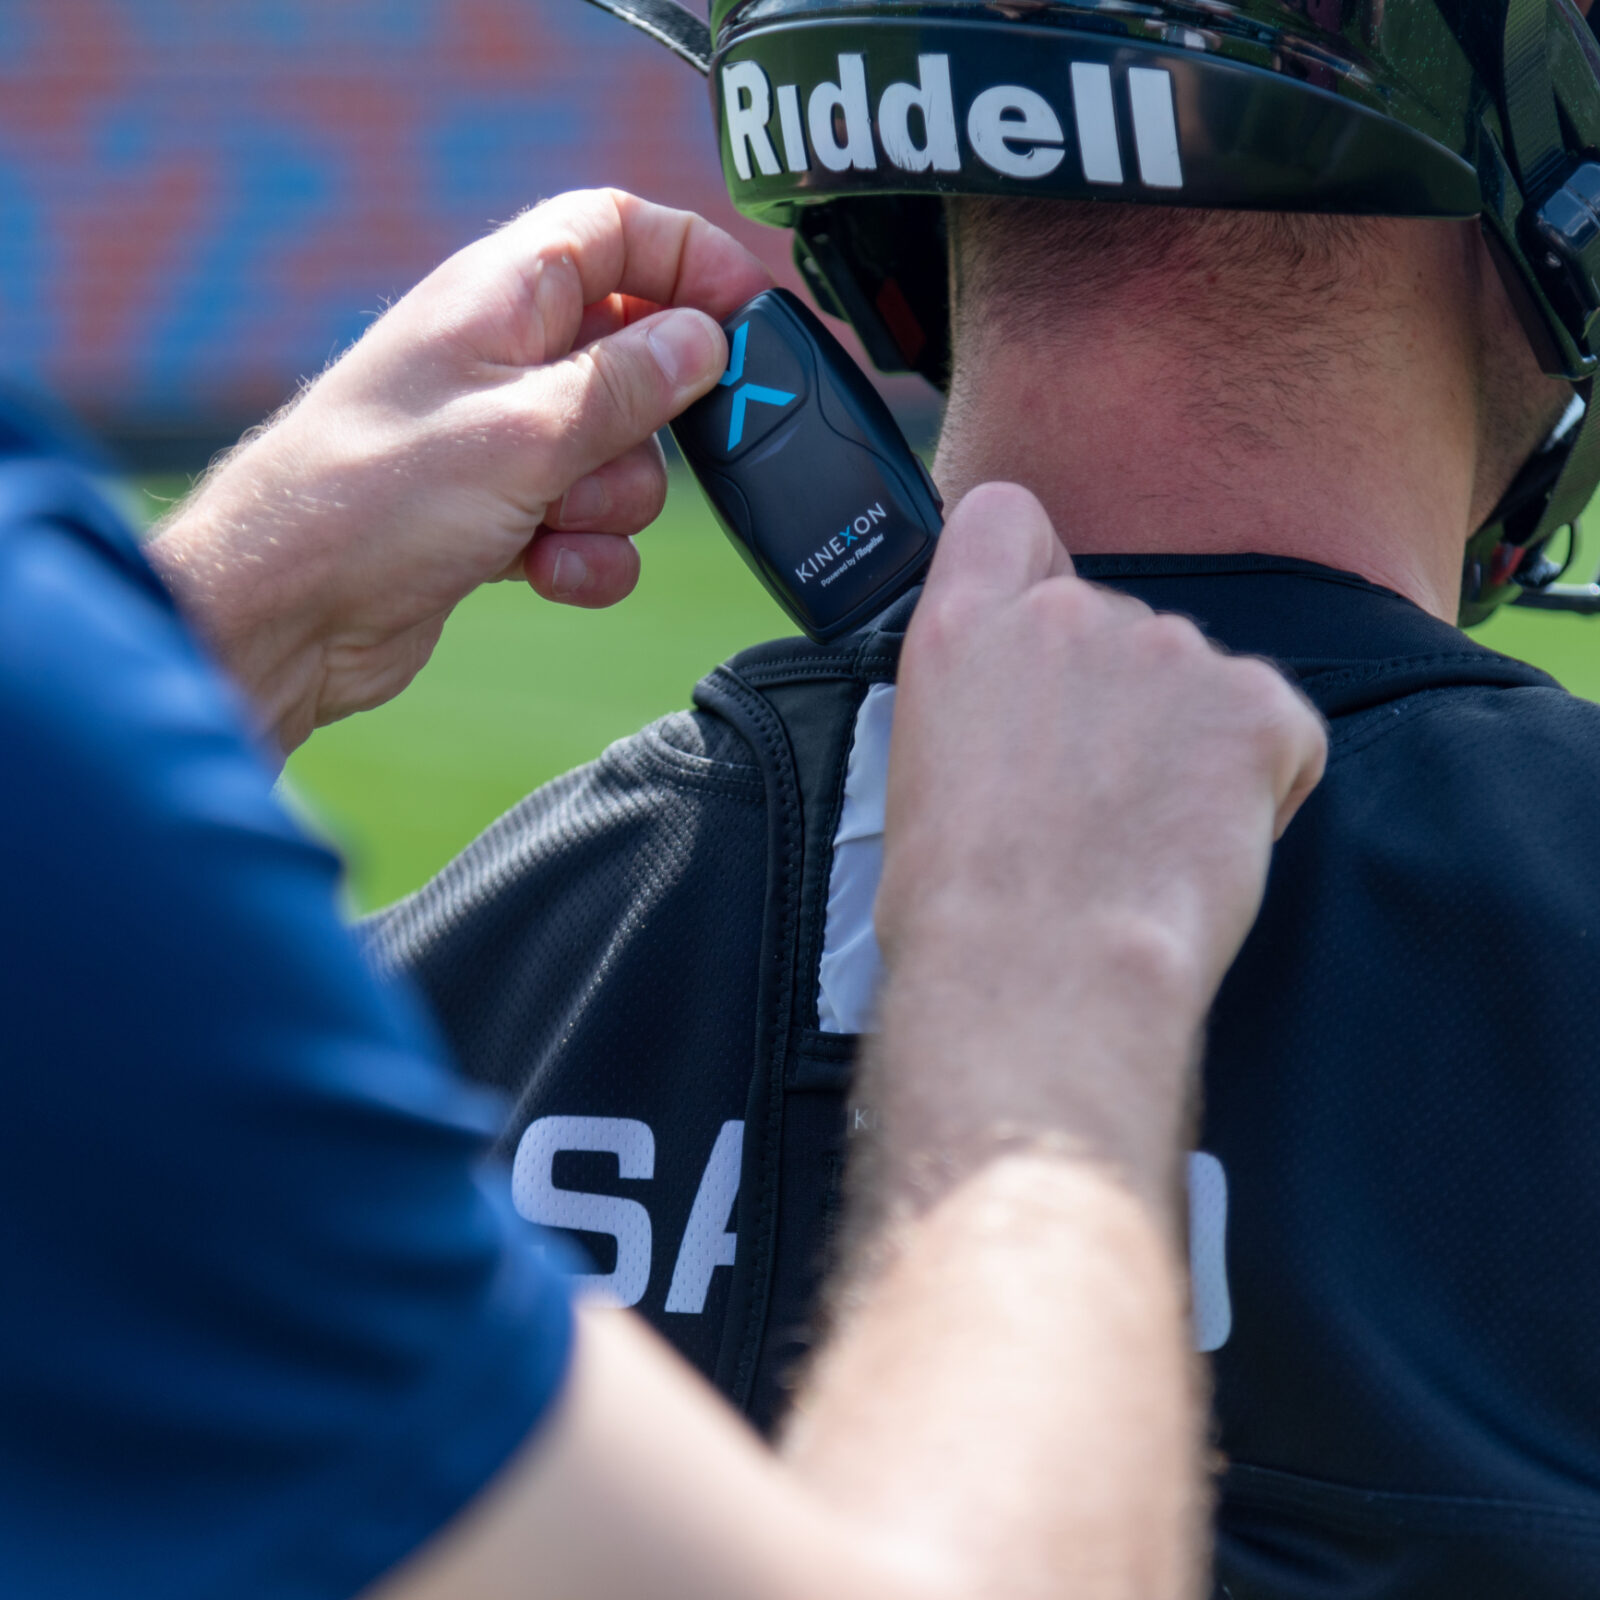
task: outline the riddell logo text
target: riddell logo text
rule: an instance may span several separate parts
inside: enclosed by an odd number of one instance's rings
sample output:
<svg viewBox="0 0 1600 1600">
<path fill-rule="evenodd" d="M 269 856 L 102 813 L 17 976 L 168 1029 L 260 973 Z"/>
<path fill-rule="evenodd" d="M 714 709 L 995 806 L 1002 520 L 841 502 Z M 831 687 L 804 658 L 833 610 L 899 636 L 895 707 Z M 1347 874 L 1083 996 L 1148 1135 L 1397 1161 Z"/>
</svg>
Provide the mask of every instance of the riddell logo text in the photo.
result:
<svg viewBox="0 0 1600 1600">
<path fill-rule="evenodd" d="M 852 547 L 859 545 L 888 514 L 879 502 L 866 508 L 794 569 L 798 582 L 803 585 L 836 563 L 843 562 L 845 566 L 853 565 L 857 556 L 865 553 L 884 541 L 881 533 L 852 554 Z M 824 577 L 823 587 L 830 581 Z"/>
<path fill-rule="evenodd" d="M 964 128 L 967 146 L 985 166 L 1009 178 L 1040 180 L 1055 171 L 1066 157 L 1066 134 L 1057 108 L 1040 93 L 1020 85 L 995 85 L 978 93 L 957 122 L 948 54 L 919 55 L 917 83 L 891 82 L 882 88 L 873 120 L 865 55 L 840 53 L 837 80 L 818 83 L 804 96 L 795 84 L 773 86 L 765 70 L 751 59 L 722 66 L 721 78 L 726 125 L 735 167 L 741 180 L 808 172 L 814 162 L 831 172 L 878 170 L 880 148 L 887 165 L 908 172 L 959 173 L 964 163 L 957 128 Z M 1151 189 L 1180 189 L 1183 185 L 1171 77 L 1164 69 L 1134 67 L 1125 75 L 1140 183 Z M 1085 182 L 1118 187 L 1126 182 L 1110 67 L 1102 63 L 1074 62 L 1070 74 L 1071 115 Z M 782 164 L 770 130 L 775 106 Z"/>
</svg>

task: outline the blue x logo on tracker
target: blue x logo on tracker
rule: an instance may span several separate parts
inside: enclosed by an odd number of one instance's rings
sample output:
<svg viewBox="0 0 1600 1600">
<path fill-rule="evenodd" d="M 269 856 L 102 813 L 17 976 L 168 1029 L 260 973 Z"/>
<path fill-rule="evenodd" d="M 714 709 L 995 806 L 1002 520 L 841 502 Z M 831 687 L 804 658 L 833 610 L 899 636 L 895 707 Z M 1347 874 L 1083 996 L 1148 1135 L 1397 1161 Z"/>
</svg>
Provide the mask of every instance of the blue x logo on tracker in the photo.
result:
<svg viewBox="0 0 1600 1600">
<path fill-rule="evenodd" d="M 723 387 L 739 386 L 733 396 L 727 451 L 731 454 L 742 441 L 747 405 L 752 402 L 782 407 L 791 404 L 797 397 L 792 393 L 742 382 L 749 329 L 748 321 L 734 333 L 729 367 L 718 383 Z"/>
</svg>

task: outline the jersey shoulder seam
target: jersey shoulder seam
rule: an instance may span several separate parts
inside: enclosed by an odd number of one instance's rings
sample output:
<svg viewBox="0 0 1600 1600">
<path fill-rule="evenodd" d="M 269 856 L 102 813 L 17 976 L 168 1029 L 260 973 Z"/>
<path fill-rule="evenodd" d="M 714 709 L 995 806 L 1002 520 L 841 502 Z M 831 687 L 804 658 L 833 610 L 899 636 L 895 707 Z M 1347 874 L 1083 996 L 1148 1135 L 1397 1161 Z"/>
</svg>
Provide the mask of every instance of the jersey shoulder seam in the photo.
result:
<svg viewBox="0 0 1600 1600">
<path fill-rule="evenodd" d="M 1224 1508 L 1234 1505 L 1298 1512 L 1328 1524 L 1362 1532 L 1381 1527 L 1443 1537 L 1470 1535 L 1474 1528 L 1492 1520 L 1499 1534 L 1514 1526 L 1533 1537 L 1585 1544 L 1600 1540 L 1600 1513 L 1580 1507 L 1468 1494 L 1449 1494 L 1360 1488 L 1284 1470 L 1237 1462 L 1230 1465 L 1222 1486 Z"/>
<path fill-rule="evenodd" d="M 1581 705 L 1591 704 L 1570 694 L 1553 681 L 1549 684 L 1532 683 L 1521 685 L 1482 683 L 1440 685 L 1416 690 L 1397 699 L 1330 719 L 1330 762 L 1364 752 L 1394 733 L 1422 718 L 1447 709 L 1449 702 L 1464 691 L 1487 690 L 1497 693 L 1508 688 L 1542 690 L 1553 689 L 1565 699 Z"/>
</svg>

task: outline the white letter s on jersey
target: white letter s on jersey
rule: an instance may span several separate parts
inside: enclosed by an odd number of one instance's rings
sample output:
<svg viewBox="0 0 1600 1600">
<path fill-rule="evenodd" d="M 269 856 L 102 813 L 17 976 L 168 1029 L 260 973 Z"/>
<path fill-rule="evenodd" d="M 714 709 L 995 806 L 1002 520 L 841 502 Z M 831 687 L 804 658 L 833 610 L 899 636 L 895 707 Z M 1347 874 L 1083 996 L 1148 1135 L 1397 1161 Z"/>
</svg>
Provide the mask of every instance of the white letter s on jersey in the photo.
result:
<svg viewBox="0 0 1600 1600">
<path fill-rule="evenodd" d="M 609 1234 L 617 1240 L 616 1268 L 609 1274 L 576 1274 L 572 1280 L 578 1291 L 605 1298 L 625 1308 L 641 1301 L 648 1287 L 652 1249 L 649 1211 L 639 1202 L 619 1197 L 556 1188 L 552 1174 L 555 1153 L 565 1150 L 613 1153 L 617 1158 L 619 1179 L 650 1179 L 654 1174 L 655 1142 L 651 1127 L 635 1119 L 551 1115 L 531 1122 L 519 1141 L 512 1172 L 513 1203 L 520 1216 L 542 1226 Z"/>
</svg>

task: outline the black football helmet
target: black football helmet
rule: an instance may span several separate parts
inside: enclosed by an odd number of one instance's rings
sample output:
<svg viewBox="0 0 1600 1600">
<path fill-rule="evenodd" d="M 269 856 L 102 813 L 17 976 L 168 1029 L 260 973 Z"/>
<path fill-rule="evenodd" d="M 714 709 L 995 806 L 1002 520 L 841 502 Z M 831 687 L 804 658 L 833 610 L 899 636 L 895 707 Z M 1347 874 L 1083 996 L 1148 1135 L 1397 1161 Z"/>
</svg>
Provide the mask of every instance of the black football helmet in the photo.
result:
<svg viewBox="0 0 1600 1600">
<path fill-rule="evenodd" d="M 881 370 L 918 372 L 942 388 L 950 362 L 942 197 L 953 194 L 1019 195 L 1242 209 L 1478 219 L 1543 369 L 1572 383 L 1576 400 L 1558 433 L 1531 459 L 1465 551 L 1460 618 L 1471 625 L 1505 601 L 1600 612 L 1600 584 L 1557 583 L 1576 551 L 1576 520 L 1600 483 L 1600 406 L 1589 404 L 1600 350 L 1600 43 L 1571 0 L 732 0 L 714 0 L 709 24 L 674 0 L 593 0 L 653 35 L 710 76 L 728 190 L 746 216 L 793 229 L 797 264 L 821 309 L 849 321 Z"/>
</svg>

